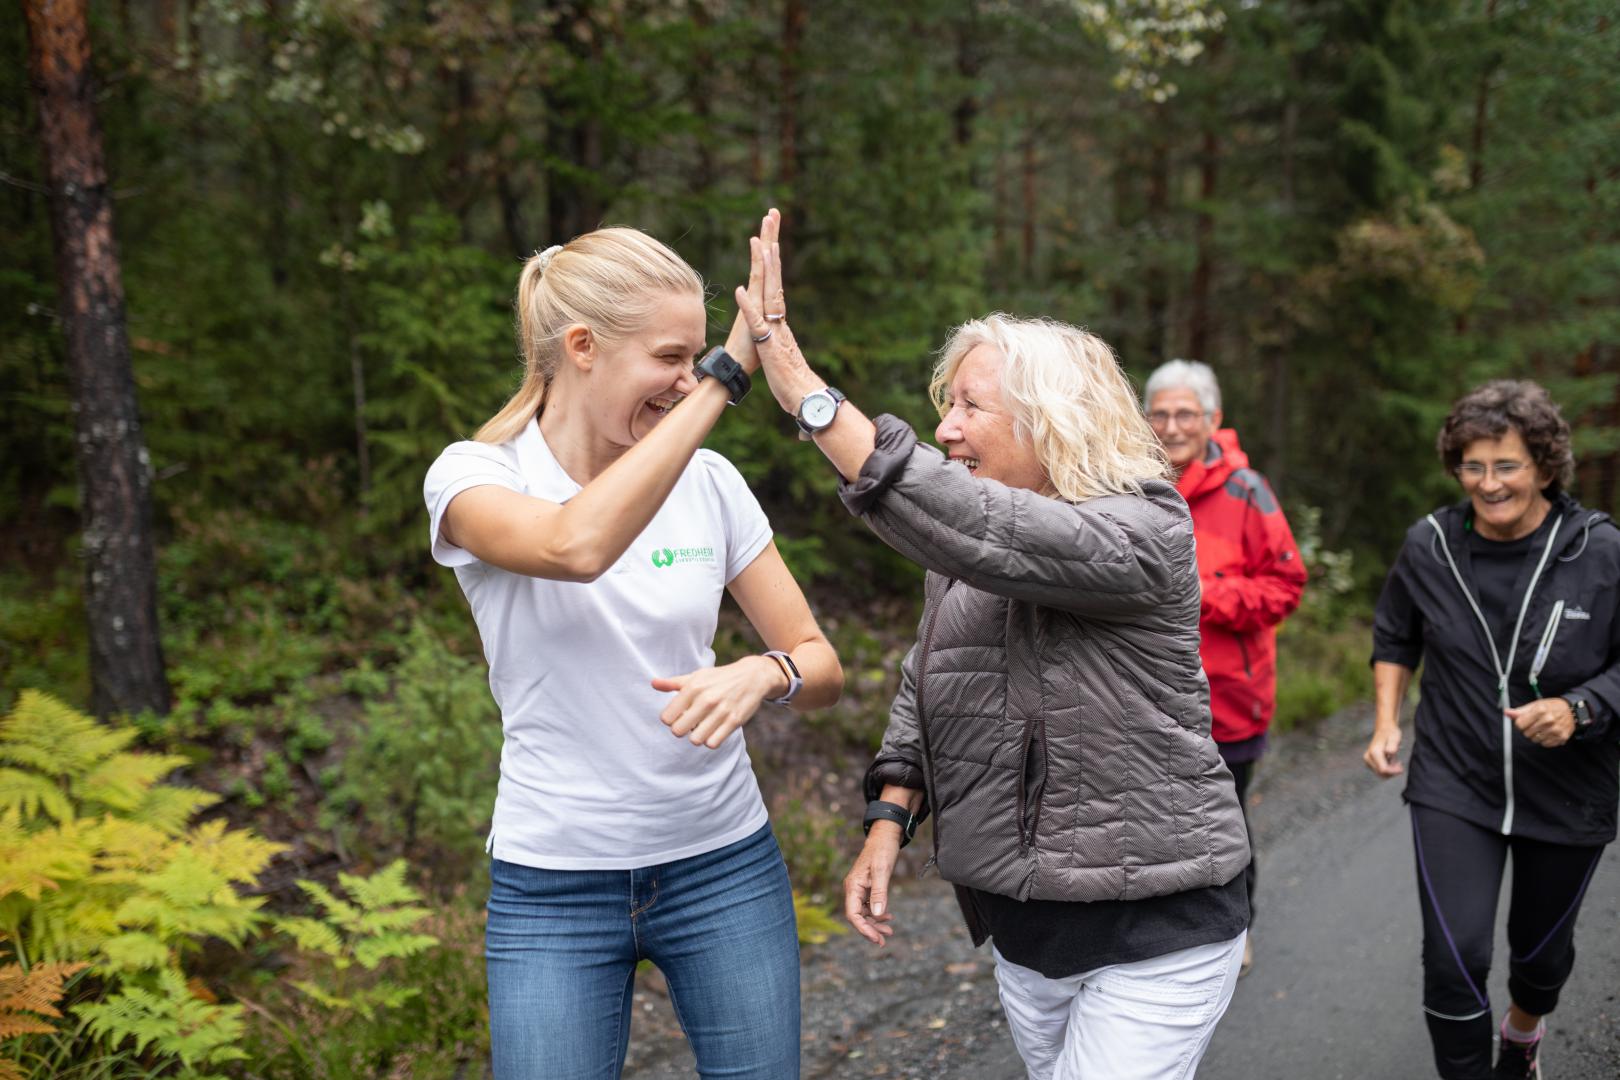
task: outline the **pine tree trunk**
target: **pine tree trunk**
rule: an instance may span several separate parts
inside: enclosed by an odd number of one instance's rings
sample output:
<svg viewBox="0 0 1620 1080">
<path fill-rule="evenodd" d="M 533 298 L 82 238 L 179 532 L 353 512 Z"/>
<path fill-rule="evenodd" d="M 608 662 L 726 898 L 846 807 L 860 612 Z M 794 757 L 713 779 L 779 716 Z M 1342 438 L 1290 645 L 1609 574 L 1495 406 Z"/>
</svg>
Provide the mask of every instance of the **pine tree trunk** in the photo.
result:
<svg viewBox="0 0 1620 1080">
<path fill-rule="evenodd" d="M 39 113 L 59 282 L 60 307 L 76 427 L 76 459 L 80 481 L 93 711 L 98 716 L 143 711 L 168 712 L 169 700 L 158 626 L 149 465 L 138 414 L 125 317 L 125 304 L 100 127 L 95 112 L 85 0 L 24 0 L 29 35 L 30 71 Z"/>
</svg>

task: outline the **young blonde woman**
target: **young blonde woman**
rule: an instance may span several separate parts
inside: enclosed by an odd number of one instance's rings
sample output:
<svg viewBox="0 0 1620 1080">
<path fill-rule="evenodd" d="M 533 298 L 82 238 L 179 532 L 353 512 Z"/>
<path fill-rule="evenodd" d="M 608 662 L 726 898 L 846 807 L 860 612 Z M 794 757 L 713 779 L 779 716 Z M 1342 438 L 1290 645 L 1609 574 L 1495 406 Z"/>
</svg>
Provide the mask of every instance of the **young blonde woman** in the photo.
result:
<svg viewBox="0 0 1620 1080">
<path fill-rule="evenodd" d="M 1168 478 L 1166 461 L 1109 347 L 1082 329 L 1055 322 L 990 316 L 955 329 L 931 385 L 942 416 L 934 435 L 945 452 L 921 444 L 912 426 L 891 415 L 870 420 L 811 369 L 786 326 L 744 293 L 738 299 L 757 335 L 775 327 L 760 349 L 772 393 L 838 469 L 842 500 L 887 543 L 928 570 L 920 641 L 908 655 L 881 749 L 865 778 L 867 843 L 845 881 L 846 917 L 878 946 L 895 930 L 888 887 L 896 856 L 921 817 L 932 812 L 937 871 L 954 885 L 975 944 L 992 941 L 999 989 L 1015 1045 L 1036 1080 L 1181 1080 L 1192 1075 L 1233 992 L 1249 919 L 1243 871 L 1250 857 L 1232 780 L 1210 736 L 1209 691 L 1198 660 L 1200 594 L 1190 514 Z M 767 247 L 765 297 L 784 311 L 776 251 Z"/>
<path fill-rule="evenodd" d="M 799 955 L 790 887 L 739 729 L 766 700 L 806 709 L 834 702 L 843 684 L 839 664 L 773 544 L 767 520 L 735 467 L 700 445 L 729 405 L 741 400 L 758 360 L 749 328 L 738 318 L 724 349 L 705 353 L 705 296 L 699 276 L 668 247 L 633 229 L 604 228 L 533 256 L 522 271 L 516 307 L 526 370 L 520 391 L 471 440 L 450 445 L 429 470 L 425 486 L 433 558 L 454 569 L 481 634 L 505 735 L 490 847 L 492 858 L 486 948 L 494 1073 L 497 1080 L 580 1080 L 619 1076 L 627 1046 L 635 966 L 648 958 L 662 969 L 701 1075 L 774 1079 L 798 1076 Z M 717 667 L 711 646 L 723 589 L 730 591 L 770 652 Z M 758 257 L 749 284 L 765 310 Z"/>
</svg>

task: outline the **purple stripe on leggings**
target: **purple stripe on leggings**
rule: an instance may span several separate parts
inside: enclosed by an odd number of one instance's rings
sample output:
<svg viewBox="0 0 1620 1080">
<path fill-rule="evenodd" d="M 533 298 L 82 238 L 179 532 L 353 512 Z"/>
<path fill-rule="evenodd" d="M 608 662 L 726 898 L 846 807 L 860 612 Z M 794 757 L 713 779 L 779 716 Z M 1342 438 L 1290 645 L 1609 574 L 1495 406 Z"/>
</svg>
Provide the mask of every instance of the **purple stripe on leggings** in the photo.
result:
<svg viewBox="0 0 1620 1080">
<path fill-rule="evenodd" d="M 1458 968 L 1469 988 L 1475 995 L 1478 1002 L 1482 1009 L 1489 1009 L 1488 999 L 1479 990 L 1461 959 L 1460 954 L 1431 884 L 1427 868 L 1417 823 L 1416 808 L 1413 806 L 1411 813 L 1415 847 L 1423 885 L 1449 948 Z"/>
<path fill-rule="evenodd" d="M 1570 906 L 1542 941 L 1529 953 L 1522 957 L 1511 958 L 1518 962 L 1527 962 L 1532 959 L 1548 944 L 1577 909 L 1582 900 L 1603 852 L 1600 847 L 1587 873 Z"/>
</svg>

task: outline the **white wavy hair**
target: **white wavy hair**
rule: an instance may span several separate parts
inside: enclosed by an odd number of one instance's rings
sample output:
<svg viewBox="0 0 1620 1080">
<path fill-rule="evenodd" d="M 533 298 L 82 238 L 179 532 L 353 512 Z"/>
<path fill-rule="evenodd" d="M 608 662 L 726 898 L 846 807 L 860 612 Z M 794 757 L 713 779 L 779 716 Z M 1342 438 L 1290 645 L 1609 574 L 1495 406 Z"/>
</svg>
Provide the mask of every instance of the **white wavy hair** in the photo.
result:
<svg viewBox="0 0 1620 1080">
<path fill-rule="evenodd" d="M 1180 389 L 1191 390 L 1207 414 L 1220 411 L 1222 407 L 1219 383 L 1212 368 L 1203 362 L 1183 359 L 1174 359 L 1161 365 L 1150 374 L 1143 392 L 1143 408 L 1148 408 L 1154 395 L 1165 390 Z"/>
<path fill-rule="evenodd" d="M 1013 419 L 1015 437 L 1030 443 L 1055 492 L 1065 500 L 1080 501 L 1110 494 L 1141 493 L 1143 481 L 1166 478 L 1170 473 L 1163 451 L 1137 404 L 1135 393 L 1111 348 L 1094 333 L 1051 319 L 1025 319 L 994 313 L 956 326 L 944 346 L 930 382 L 930 394 L 942 417 L 946 411 L 949 386 L 964 357 L 978 345 L 992 346 L 1004 357 L 1000 388 Z"/>
</svg>

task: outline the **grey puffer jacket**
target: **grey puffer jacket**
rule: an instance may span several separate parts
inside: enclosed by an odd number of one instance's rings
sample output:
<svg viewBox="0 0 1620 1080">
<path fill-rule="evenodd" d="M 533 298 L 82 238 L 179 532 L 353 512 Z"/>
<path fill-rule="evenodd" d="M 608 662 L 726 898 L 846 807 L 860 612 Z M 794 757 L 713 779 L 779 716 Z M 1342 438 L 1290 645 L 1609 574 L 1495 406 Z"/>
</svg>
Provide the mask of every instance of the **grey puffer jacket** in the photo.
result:
<svg viewBox="0 0 1620 1080">
<path fill-rule="evenodd" d="M 1208 688 L 1199 660 L 1199 587 L 1190 514 L 1172 484 L 1147 481 L 1144 496 L 1106 496 L 1076 504 L 977 478 L 927 445 L 901 419 L 878 417 L 876 446 L 855 481 L 839 487 L 845 503 L 892 547 L 929 570 L 920 639 L 907 655 L 882 746 L 864 781 L 868 800 L 888 783 L 924 789 L 935 823 L 937 869 L 952 883 L 1017 898 L 1080 901 L 1140 899 L 1225 884 L 1242 871 L 1250 856 L 1233 782 L 1211 739 Z"/>
</svg>

